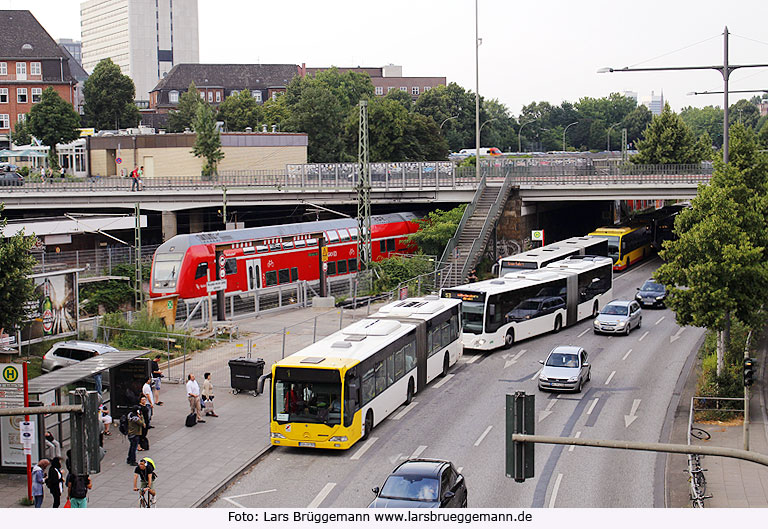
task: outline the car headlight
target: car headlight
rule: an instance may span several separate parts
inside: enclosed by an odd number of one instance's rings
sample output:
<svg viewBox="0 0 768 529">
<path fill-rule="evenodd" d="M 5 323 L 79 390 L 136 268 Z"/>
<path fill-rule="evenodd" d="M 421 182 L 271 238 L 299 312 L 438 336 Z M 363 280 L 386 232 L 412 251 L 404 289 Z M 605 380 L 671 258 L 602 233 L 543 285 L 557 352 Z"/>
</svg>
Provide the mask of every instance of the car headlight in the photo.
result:
<svg viewBox="0 0 768 529">
<path fill-rule="evenodd" d="M 600 325 L 600 321 L 598 319 L 594 319 L 596 320 L 593 320 L 593 324 L 596 328 L 597 327 Z"/>
<path fill-rule="evenodd" d="M 539 380 L 543 381 L 547 381 L 549 379 L 542 373 L 540 373 L 539 376 Z"/>
<path fill-rule="evenodd" d="M 642 296 L 638 293 L 637 295 L 636 293 L 635 299 L 639 301 L 640 299 L 641 301 Z"/>
<path fill-rule="evenodd" d="M 271 438 L 285 439 L 286 437 L 283 435 L 277 432 L 272 432 L 271 434 Z"/>
<path fill-rule="evenodd" d="M 346 436 L 334 436 L 329 439 L 330 442 L 346 442 L 348 441 L 348 437 Z"/>
<path fill-rule="evenodd" d="M 474 345 L 479 346 L 481 346 L 485 344 L 485 339 L 478 339 L 474 341 Z"/>
<path fill-rule="evenodd" d="M 623 327 L 625 326 L 627 322 L 625 321 L 619 321 L 616 323 L 617 327 Z"/>
<path fill-rule="evenodd" d="M 665 299 L 665 295 L 660 296 L 656 297 L 656 301 L 661 301 Z"/>
<path fill-rule="evenodd" d="M 576 382 L 578 380 L 578 376 L 575 376 L 568 378 L 568 382 Z"/>
</svg>

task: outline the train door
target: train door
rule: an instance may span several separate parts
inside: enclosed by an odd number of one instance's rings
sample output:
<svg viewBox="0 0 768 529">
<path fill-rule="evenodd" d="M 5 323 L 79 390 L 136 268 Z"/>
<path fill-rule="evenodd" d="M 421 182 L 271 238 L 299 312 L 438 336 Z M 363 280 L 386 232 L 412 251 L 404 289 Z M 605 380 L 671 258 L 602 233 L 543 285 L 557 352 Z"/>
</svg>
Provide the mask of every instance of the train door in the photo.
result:
<svg viewBox="0 0 768 529">
<path fill-rule="evenodd" d="M 251 291 L 262 287 L 261 280 L 261 264 L 260 259 L 247 259 L 246 262 L 246 269 L 248 285 L 248 290 Z"/>
</svg>

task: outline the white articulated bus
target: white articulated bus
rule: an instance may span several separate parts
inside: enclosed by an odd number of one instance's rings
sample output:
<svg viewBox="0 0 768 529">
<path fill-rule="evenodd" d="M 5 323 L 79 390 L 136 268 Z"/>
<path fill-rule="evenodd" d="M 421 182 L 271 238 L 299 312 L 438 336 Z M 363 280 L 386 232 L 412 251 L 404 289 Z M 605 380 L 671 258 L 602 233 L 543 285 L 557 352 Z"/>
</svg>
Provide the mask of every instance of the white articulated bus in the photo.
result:
<svg viewBox="0 0 768 529">
<path fill-rule="evenodd" d="M 265 379 L 271 377 L 271 444 L 280 446 L 346 449 L 367 436 L 374 427 L 404 403 L 410 403 L 413 396 L 439 375 L 445 375 L 462 355 L 460 301 L 429 296 L 422 298 L 411 298 L 386 305 L 380 311 L 333 334 L 276 363 Z"/>
<path fill-rule="evenodd" d="M 510 346 L 518 341 L 552 331 L 558 332 L 562 327 L 572 325 L 584 318 L 595 315 L 613 296 L 612 259 L 600 256 L 574 256 L 567 259 L 553 263 L 542 269 L 511 272 L 503 277 L 443 290 L 442 297 L 462 300 L 463 325 L 462 342 L 465 348 L 487 350 Z"/>
<path fill-rule="evenodd" d="M 580 236 L 567 239 L 518 254 L 502 258 L 497 263 L 498 276 L 502 277 L 509 272 L 525 269 L 536 269 L 543 268 L 553 262 L 561 260 L 574 255 L 585 255 L 608 256 L 608 243 L 605 238 L 594 236 Z"/>
</svg>

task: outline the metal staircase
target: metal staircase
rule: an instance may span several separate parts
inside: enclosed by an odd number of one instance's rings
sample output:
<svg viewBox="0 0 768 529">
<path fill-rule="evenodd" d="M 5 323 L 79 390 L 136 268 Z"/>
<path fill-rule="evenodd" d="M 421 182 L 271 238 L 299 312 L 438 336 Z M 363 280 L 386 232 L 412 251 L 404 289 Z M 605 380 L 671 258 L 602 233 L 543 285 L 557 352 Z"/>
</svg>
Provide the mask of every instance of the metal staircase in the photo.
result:
<svg viewBox="0 0 768 529">
<path fill-rule="evenodd" d="M 493 232 L 493 228 L 502 212 L 512 186 L 512 176 L 508 173 L 501 186 L 489 186 L 484 176 L 481 181 L 471 203 L 467 207 L 455 234 L 448 244 L 441 258 L 440 264 L 443 271 L 441 281 L 441 287 L 445 288 L 464 284 L 471 269 L 476 266 Z"/>
</svg>

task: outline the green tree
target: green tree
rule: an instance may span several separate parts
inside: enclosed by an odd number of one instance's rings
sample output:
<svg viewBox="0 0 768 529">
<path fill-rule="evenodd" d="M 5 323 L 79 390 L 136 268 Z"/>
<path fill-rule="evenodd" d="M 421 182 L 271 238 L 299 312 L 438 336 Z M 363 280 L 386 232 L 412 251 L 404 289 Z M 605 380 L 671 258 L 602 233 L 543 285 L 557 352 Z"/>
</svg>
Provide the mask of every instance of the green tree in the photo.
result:
<svg viewBox="0 0 768 529">
<path fill-rule="evenodd" d="M 135 96 L 135 85 L 130 77 L 121 73 L 121 68 L 108 58 L 100 61 L 83 85 L 84 107 L 85 120 L 88 126 L 98 129 L 117 129 L 137 126 L 140 120 L 140 113 L 134 102 Z"/>
<path fill-rule="evenodd" d="M 28 237 L 23 232 L 0 240 L 0 295 L 0 329 L 12 335 L 14 330 L 30 317 L 27 311 L 28 302 L 33 300 L 35 285 L 33 280 L 29 278 L 37 261 L 30 252 L 34 242 L 34 237 Z M 8 221 L 2 216 L 4 205 L 0 203 L 0 233 L 4 230 Z"/>
<path fill-rule="evenodd" d="M 30 133 L 28 124 L 26 120 L 28 116 L 25 115 L 25 119 L 16 122 L 12 136 L 12 140 L 15 145 L 19 146 L 30 145 L 32 141 L 32 137 Z"/>
<path fill-rule="evenodd" d="M 411 95 L 407 92 L 398 89 L 396 90 L 390 90 L 384 97 L 384 99 L 396 101 L 400 103 L 405 109 L 410 110 L 413 105 L 413 100 Z"/>
<path fill-rule="evenodd" d="M 475 144 L 475 97 L 473 93 L 452 82 L 445 86 L 438 86 L 420 95 L 413 108 L 415 112 L 430 118 L 437 124 L 438 128 L 443 125 L 440 131 L 446 140 L 450 151 L 458 151 L 464 148 L 473 148 Z M 481 121 L 488 118 L 483 108 L 481 98 Z"/>
<path fill-rule="evenodd" d="M 761 149 L 768 149 L 768 120 L 765 120 L 759 130 L 757 137 L 759 144 Z"/>
<path fill-rule="evenodd" d="M 167 125 L 169 132 L 182 132 L 186 129 L 191 129 L 196 118 L 198 109 L 202 102 L 196 85 L 192 81 L 187 91 L 180 95 L 177 109 L 169 112 Z"/>
<path fill-rule="evenodd" d="M 760 116 L 758 106 L 746 99 L 742 99 L 730 106 L 729 121 L 730 125 L 737 123 L 741 123 L 748 127 L 755 129 Z"/>
<path fill-rule="evenodd" d="M 217 165 L 224 157 L 224 153 L 221 149 L 221 142 L 220 133 L 217 128 L 213 109 L 207 104 L 201 104 L 198 106 L 196 118 L 193 124 L 194 130 L 196 134 L 196 142 L 192 152 L 197 157 L 205 159 L 202 169 L 202 176 L 207 177 L 213 177 L 218 176 Z"/>
<path fill-rule="evenodd" d="M 344 109 L 340 101 L 329 88 L 321 86 L 312 86 L 302 89 L 301 97 L 295 104 L 290 106 L 291 113 L 286 124 L 286 129 L 299 132 L 306 132 L 308 136 L 308 160 L 317 163 L 347 161 L 356 159 L 356 151 L 354 156 L 350 153 L 345 155 L 342 127 L 350 111 Z"/>
<path fill-rule="evenodd" d="M 621 128 L 627 128 L 627 142 L 635 149 L 639 140 L 643 139 L 644 132 L 652 121 L 653 116 L 649 109 L 644 104 L 637 107 L 622 120 Z M 620 131 L 615 127 L 611 133 L 619 136 L 611 136 L 611 143 L 620 146 Z"/>
<path fill-rule="evenodd" d="M 218 119 L 225 122 L 228 131 L 244 131 L 246 127 L 250 127 L 254 130 L 258 130 L 258 127 L 262 120 L 263 113 L 261 107 L 248 90 L 243 90 L 235 95 L 231 95 L 222 102 L 218 110 Z"/>
<path fill-rule="evenodd" d="M 45 145 L 49 147 L 48 162 L 52 168 L 59 169 L 56 143 L 70 143 L 79 137 L 80 117 L 71 104 L 62 99 L 52 87 L 48 87 L 43 91 L 40 102 L 33 106 L 27 116 L 29 131 L 33 135 Z"/>
<path fill-rule="evenodd" d="M 390 291 L 418 276 L 430 273 L 434 271 L 434 261 L 426 259 L 422 256 L 417 255 L 408 257 L 397 256 L 385 259 L 375 262 L 372 266 L 376 271 L 376 279 L 374 287 L 377 292 Z M 424 285 L 425 291 L 429 288 Z"/>
<path fill-rule="evenodd" d="M 428 214 L 425 218 L 418 220 L 419 228 L 417 232 L 409 235 L 408 240 L 416 244 L 422 253 L 429 255 L 433 255 L 440 259 L 444 250 L 450 239 L 454 236 L 465 210 L 466 205 L 461 205 L 451 210 L 445 211 L 438 209 Z"/>
<path fill-rule="evenodd" d="M 631 158 L 631 162 L 638 164 L 692 164 L 702 162 L 705 153 L 703 146 L 679 115 L 671 111 L 670 106 L 666 104 L 662 114 L 654 117 L 651 123 L 644 132 L 644 139 L 637 142 L 639 153 Z"/>
<path fill-rule="evenodd" d="M 707 133 L 716 147 L 721 148 L 723 143 L 723 109 L 713 106 L 708 106 L 703 108 L 687 107 L 683 108 L 680 113 L 680 117 L 692 130 L 698 138 L 703 134 Z"/>
<path fill-rule="evenodd" d="M 279 96 L 275 99 L 270 99 L 264 102 L 261 108 L 263 123 L 270 127 L 273 125 L 277 125 L 279 130 L 284 130 L 284 124 L 287 123 L 291 115 L 291 111 L 287 105 L 284 96 Z"/>
</svg>

